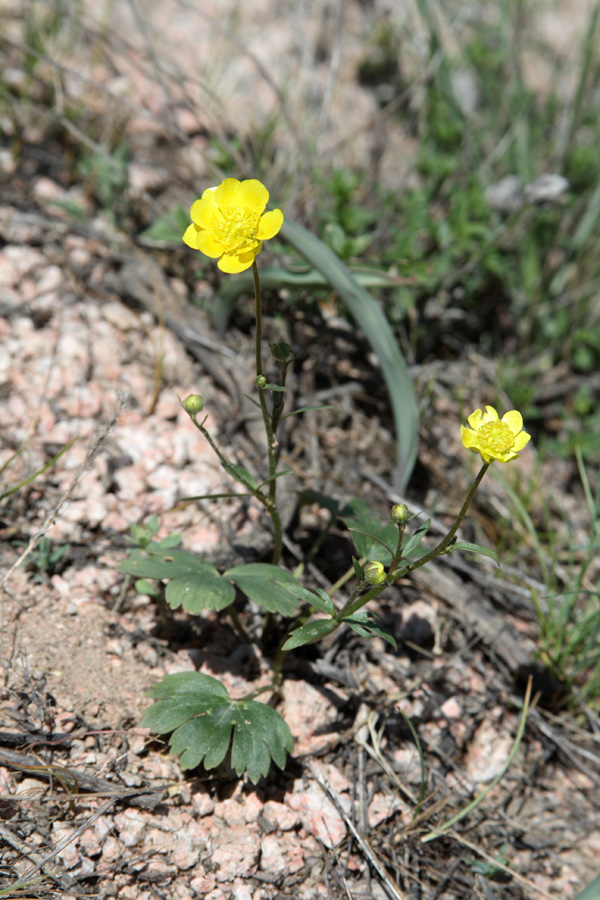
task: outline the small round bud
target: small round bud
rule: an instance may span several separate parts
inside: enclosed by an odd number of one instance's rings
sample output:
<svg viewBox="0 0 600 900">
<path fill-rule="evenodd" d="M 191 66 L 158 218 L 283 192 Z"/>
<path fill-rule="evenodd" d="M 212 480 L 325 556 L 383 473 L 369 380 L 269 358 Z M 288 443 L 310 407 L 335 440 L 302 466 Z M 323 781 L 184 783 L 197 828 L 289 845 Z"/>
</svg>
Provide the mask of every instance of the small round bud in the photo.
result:
<svg viewBox="0 0 600 900">
<path fill-rule="evenodd" d="M 368 584 L 375 585 L 381 584 L 385 581 L 386 577 L 385 569 L 382 563 L 378 561 L 374 561 L 366 564 L 363 569 L 363 575 L 365 580 Z"/>
<path fill-rule="evenodd" d="M 260 375 L 256 377 L 255 382 L 256 386 L 261 389 L 265 388 L 267 384 L 267 380 L 265 376 L 264 375 Z"/>
<path fill-rule="evenodd" d="M 405 525 L 408 521 L 410 517 L 410 513 L 408 508 L 405 504 L 400 504 L 392 507 L 390 514 L 390 518 L 394 524 L 401 525 Z"/>
<path fill-rule="evenodd" d="M 292 352 L 290 345 L 285 342 L 281 341 L 282 342 L 272 343 L 269 345 L 271 353 L 274 359 L 279 362 L 286 363 L 289 361 Z"/>
<path fill-rule="evenodd" d="M 201 412 L 204 406 L 204 400 L 199 394 L 189 394 L 182 403 L 183 409 L 190 415 L 195 415 L 200 412 Z"/>
</svg>

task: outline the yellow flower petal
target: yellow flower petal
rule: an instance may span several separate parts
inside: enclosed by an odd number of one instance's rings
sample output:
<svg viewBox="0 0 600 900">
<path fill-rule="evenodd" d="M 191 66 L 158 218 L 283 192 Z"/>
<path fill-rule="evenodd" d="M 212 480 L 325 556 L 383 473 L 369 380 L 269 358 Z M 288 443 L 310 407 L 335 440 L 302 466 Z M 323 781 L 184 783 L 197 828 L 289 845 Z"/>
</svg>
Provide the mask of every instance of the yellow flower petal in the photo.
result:
<svg viewBox="0 0 600 900">
<path fill-rule="evenodd" d="M 211 232 L 203 229 L 197 231 L 196 248 L 206 255 L 212 258 L 217 258 L 222 255 L 224 249 L 222 243 L 216 239 Z"/>
<path fill-rule="evenodd" d="M 468 416 L 468 422 L 471 427 L 476 431 L 480 427 L 484 420 L 483 417 L 484 415 L 481 409 L 476 409 L 472 414 Z"/>
<path fill-rule="evenodd" d="M 262 245 L 259 241 L 256 246 L 250 249 L 238 253 L 238 257 L 240 261 L 245 267 L 251 265 L 257 255 L 261 252 Z"/>
<path fill-rule="evenodd" d="M 532 436 L 522 430 L 518 435 L 515 436 L 514 445 L 514 450 L 517 452 L 521 451 L 524 448 L 531 438 Z"/>
<path fill-rule="evenodd" d="M 214 206 L 218 205 L 216 198 L 217 187 L 212 187 L 206 189 L 203 193 L 201 199 L 211 202 Z"/>
<path fill-rule="evenodd" d="M 521 414 L 516 410 L 512 410 L 505 413 L 502 418 L 502 422 L 508 424 L 513 434 L 517 435 L 521 432 L 523 425 L 523 419 Z"/>
<path fill-rule="evenodd" d="M 278 209 L 264 213 L 261 218 L 257 237 L 262 240 L 266 240 L 272 238 L 278 233 L 282 226 L 284 218 L 281 210 Z"/>
<path fill-rule="evenodd" d="M 484 407 L 486 411 L 483 417 L 483 422 L 492 421 L 497 421 L 499 417 L 497 412 L 494 407 L 489 406 Z"/>
<path fill-rule="evenodd" d="M 521 414 L 515 410 L 508 411 L 500 421 L 496 410 L 492 407 L 486 405 L 484 414 L 481 410 L 475 410 L 467 419 L 473 430 L 461 426 L 460 432 L 463 445 L 468 449 L 479 453 L 484 463 L 490 463 L 494 461 L 505 463 L 518 458 L 519 452 L 530 441 L 530 436 L 521 430 L 523 423 Z"/>
<path fill-rule="evenodd" d="M 209 200 L 202 198 L 194 202 L 190 210 L 190 215 L 194 224 L 201 228 L 211 229 L 216 217 L 222 218 L 221 214 L 217 206 Z"/>
<path fill-rule="evenodd" d="M 198 230 L 194 224 L 190 224 L 186 230 L 182 238 L 185 244 L 194 249 L 198 250 L 197 240 Z"/>
<path fill-rule="evenodd" d="M 236 207 L 240 206 L 238 197 L 239 193 L 240 183 L 236 178 L 226 178 L 215 190 L 214 199 L 220 209 L 224 211 L 232 207 Z"/>
<path fill-rule="evenodd" d="M 478 449 L 477 435 L 474 431 L 465 427 L 461 425 L 460 429 L 462 444 L 468 449 Z"/>
<path fill-rule="evenodd" d="M 253 252 L 241 254 L 224 254 L 218 263 L 219 270 L 229 274 L 234 274 L 242 272 L 249 268 L 253 263 L 255 256 Z"/>
<path fill-rule="evenodd" d="M 265 186 L 259 181 L 255 179 L 241 181 L 237 198 L 239 205 L 252 211 L 259 215 L 263 213 L 269 198 L 269 193 Z"/>
<path fill-rule="evenodd" d="M 284 218 L 280 209 L 264 213 L 269 196 L 267 188 L 256 179 L 248 179 L 241 182 L 234 178 L 227 178 L 220 185 L 205 190 L 201 198 L 193 203 L 190 212 L 193 224 L 185 231 L 184 240 L 187 245 L 219 260 L 218 265 L 221 270 L 228 273 L 242 272 L 250 267 L 262 247 L 262 241 L 273 237 L 281 228 Z"/>
</svg>

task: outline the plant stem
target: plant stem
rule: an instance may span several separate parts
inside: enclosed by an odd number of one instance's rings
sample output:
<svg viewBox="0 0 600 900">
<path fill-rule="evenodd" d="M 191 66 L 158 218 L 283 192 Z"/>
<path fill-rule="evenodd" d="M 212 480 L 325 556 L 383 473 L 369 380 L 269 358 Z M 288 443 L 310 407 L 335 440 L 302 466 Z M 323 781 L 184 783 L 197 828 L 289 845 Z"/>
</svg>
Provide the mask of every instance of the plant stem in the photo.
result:
<svg viewBox="0 0 600 900">
<path fill-rule="evenodd" d="M 244 643 L 250 646 L 254 643 L 241 622 L 232 604 L 227 609 L 227 611 L 237 632 Z"/>
<path fill-rule="evenodd" d="M 473 482 L 455 522 L 440 544 L 423 557 L 421 558 L 404 570 L 403 575 L 422 566 L 443 553 L 447 548 L 454 537 L 464 518 L 471 504 L 475 494 L 486 472 L 492 463 L 483 463 L 483 465 Z"/>
<path fill-rule="evenodd" d="M 258 394 L 267 440 L 269 475 L 269 491 L 266 506 L 273 524 L 274 534 L 274 545 L 272 559 L 272 565 L 280 564 L 283 535 L 281 521 L 276 500 L 277 481 L 276 476 L 276 453 L 277 442 L 273 431 L 271 419 L 267 407 L 264 389 L 258 385 Z M 262 375 L 262 316 L 260 283 L 257 264 L 254 259 L 252 266 L 255 294 L 256 316 L 256 378 Z"/>
<path fill-rule="evenodd" d="M 413 563 L 391 573 L 388 577 L 390 580 L 375 586 L 365 594 L 358 598 L 353 594 L 336 617 L 340 620 L 352 615 L 385 590 L 388 584 L 396 582 L 397 580 L 441 555 L 446 551 L 460 526 L 471 504 L 477 489 L 491 463 L 484 463 L 472 484 L 458 516 L 449 531 L 439 544 L 428 553 Z"/>
<path fill-rule="evenodd" d="M 281 642 L 276 652 L 272 668 L 272 681 L 273 689 L 280 692 L 282 681 L 282 669 L 284 660 L 288 652 L 282 649 L 283 645 L 287 639 L 287 635 Z"/>
<path fill-rule="evenodd" d="M 350 579 L 356 575 L 353 565 L 326 591 L 332 598 L 336 592 L 347 583 Z M 358 561 L 359 565 L 363 566 L 366 561 L 366 557 L 361 557 Z"/>
<path fill-rule="evenodd" d="M 252 269 L 254 283 L 255 299 L 256 332 L 255 353 L 256 364 L 255 365 L 257 377 L 262 375 L 262 311 L 261 292 L 259 275 L 256 260 L 253 260 Z"/>
</svg>

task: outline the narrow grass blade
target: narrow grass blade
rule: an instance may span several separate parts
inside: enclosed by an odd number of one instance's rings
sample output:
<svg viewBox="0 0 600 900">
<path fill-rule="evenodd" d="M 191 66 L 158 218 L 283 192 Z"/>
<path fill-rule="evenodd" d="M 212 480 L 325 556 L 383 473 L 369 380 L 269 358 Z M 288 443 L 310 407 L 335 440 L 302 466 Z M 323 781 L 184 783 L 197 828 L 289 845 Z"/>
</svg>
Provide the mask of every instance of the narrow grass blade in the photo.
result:
<svg viewBox="0 0 600 900">
<path fill-rule="evenodd" d="M 597 3 L 591 14 L 585 34 L 582 48 L 579 78 L 573 102 L 571 106 L 571 117 L 565 138 L 561 154 L 561 158 L 564 162 L 571 148 L 575 134 L 580 124 L 584 108 L 584 102 L 590 86 L 590 74 L 594 65 L 598 44 L 598 37 L 596 33 L 600 14 L 600 3 Z"/>
<path fill-rule="evenodd" d="M 413 819 L 415 819 L 419 813 L 426 796 L 427 779 L 426 775 L 424 755 L 421 743 L 417 732 L 409 717 L 405 714 L 401 708 L 397 707 L 397 710 L 405 721 L 414 739 L 418 754 L 420 763 L 421 781 L 417 805 L 413 811 Z"/>
<path fill-rule="evenodd" d="M 599 181 L 590 197 L 586 210 L 572 239 L 572 247 L 576 254 L 580 252 L 596 228 L 600 217 L 600 181 Z"/>
<path fill-rule="evenodd" d="M 66 452 L 67 452 L 77 439 L 79 435 L 76 435 L 46 464 L 27 478 L 0 495 L 0 501 L 11 495 L 32 482 L 40 475 L 46 471 Z M 10 462 L 17 456 L 20 451 L 17 451 L 9 461 Z"/>
<path fill-rule="evenodd" d="M 515 740 L 505 764 L 499 774 L 466 807 L 438 828 L 421 838 L 421 843 L 426 843 L 441 836 L 480 805 L 480 804 L 494 787 L 499 783 L 506 773 L 519 749 L 524 732 L 530 707 L 531 689 L 531 680 L 530 678 L 523 702 L 523 707 Z"/>
<path fill-rule="evenodd" d="M 600 900 L 600 874 L 596 879 L 574 898 L 574 900 Z"/>
<path fill-rule="evenodd" d="M 320 272 L 311 267 L 307 271 L 295 272 L 282 267 L 273 267 L 260 268 L 261 289 L 266 290 L 280 290 L 284 288 L 295 290 L 327 287 L 329 283 L 327 278 Z M 352 273 L 355 278 L 365 289 L 392 288 L 411 280 L 392 275 L 375 269 L 352 267 Z M 252 273 L 245 272 L 220 285 L 220 296 L 229 302 L 233 302 L 242 294 L 254 294 L 254 283 Z"/>
<path fill-rule="evenodd" d="M 396 482 L 401 490 L 406 487 L 416 461 L 418 434 L 418 411 L 413 385 L 404 359 L 399 349 L 389 323 L 377 303 L 358 282 L 344 263 L 321 241 L 300 225 L 287 221 L 280 233 L 311 265 L 325 276 L 329 284 L 336 290 L 363 331 L 379 360 L 387 385 L 395 421 L 397 442 L 397 461 Z"/>
</svg>

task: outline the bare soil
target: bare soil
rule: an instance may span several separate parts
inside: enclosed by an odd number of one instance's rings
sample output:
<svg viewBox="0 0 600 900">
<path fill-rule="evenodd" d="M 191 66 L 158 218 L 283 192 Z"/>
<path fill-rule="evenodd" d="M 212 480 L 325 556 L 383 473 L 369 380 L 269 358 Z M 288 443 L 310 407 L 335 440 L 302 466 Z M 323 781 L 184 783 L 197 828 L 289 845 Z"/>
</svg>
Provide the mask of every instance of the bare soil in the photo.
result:
<svg viewBox="0 0 600 900">
<path fill-rule="evenodd" d="M 356 83 L 356 61 L 385 4 L 276 4 L 264 1 L 247 10 L 237 3 L 161 4 L 146 19 L 133 3 L 115 3 L 109 26 L 87 9 L 67 8 L 74 34 L 49 34 L 32 80 L 26 65 L 24 21 L 37 10 L 4 4 L 8 38 L 0 51 L 16 117 L 3 148 L 0 226 L 0 465 L 23 448 L 1 475 L 8 488 L 31 476 L 75 437 L 73 445 L 45 473 L 1 502 L 0 529 L 3 588 L 0 645 L 0 888 L 14 888 L 13 896 L 273 900 L 287 898 L 571 898 L 596 876 L 600 849 L 598 723 L 591 714 L 566 712 L 562 690 L 534 665 L 536 626 L 530 587 L 540 584 L 535 555 L 524 540 L 497 577 L 491 564 L 447 557 L 388 592 L 377 608 L 398 641 L 398 652 L 377 639 L 367 643 L 344 631 L 286 663 L 283 712 L 297 743 L 284 772 L 275 769 L 255 787 L 226 770 L 182 772 L 176 760 L 139 725 L 150 687 L 166 673 L 198 670 L 222 679 L 239 696 L 267 681 L 271 659 L 240 645 L 228 621 L 213 614 L 162 616 L 156 604 L 127 586 L 117 570 L 130 524 L 159 514 L 162 535 L 180 531 L 185 546 L 224 566 L 250 558 L 268 558 L 270 534 L 258 511 L 246 503 L 183 502 L 182 498 L 232 487 L 177 400 L 193 391 L 206 397 L 207 425 L 225 453 L 260 472 L 264 453 L 259 423 L 244 395 L 252 389 L 252 298 L 243 296 L 217 316 L 220 280 L 184 249 L 131 238 L 177 201 L 186 204 L 215 179 L 214 141 L 246 161 L 258 153 L 258 124 L 274 120 L 282 135 L 272 165 L 274 194 L 284 187 L 291 153 L 298 172 L 288 214 L 307 215 L 318 203 L 305 177 L 306 147 L 297 143 L 315 125 L 314 154 L 338 153 L 347 166 L 373 160 L 383 182 L 410 177 L 410 165 L 392 166 L 390 154 L 409 152 L 411 140 L 396 122 L 381 116 L 372 89 Z M 398 500 L 432 515 L 434 533 L 443 531 L 462 502 L 472 472 L 457 435 L 463 409 L 479 407 L 496 387 L 494 366 L 469 349 L 459 359 L 423 361 L 413 369 L 423 418 L 419 461 L 405 499 L 394 492 L 392 420 L 377 362 L 335 299 L 265 295 L 265 339 L 287 339 L 299 354 L 290 386 L 291 404 L 329 404 L 283 436 L 282 459 L 294 474 L 282 484 L 287 535 L 285 565 L 297 566 L 323 518 L 314 505 L 299 506 L 298 495 L 308 487 L 342 499 L 365 497 L 383 517 Z M 107 210 L 73 159 L 83 139 L 98 149 L 100 137 L 113 147 L 126 137 L 130 158 L 121 220 L 116 195 Z M 463 538 L 495 547 L 509 505 L 501 484 L 488 480 L 463 530 Z M 550 459 L 540 475 L 579 536 L 589 528 L 573 465 Z M 347 568 L 352 550 L 347 533 L 335 528 L 325 548 L 321 577 L 330 584 Z M 519 752 L 502 775 L 517 732 L 528 673 L 536 695 Z M 534 446 L 506 476 L 516 487 L 537 476 Z M 484 801 L 462 822 L 431 841 L 423 841 L 490 786 Z M 415 48 L 420 38 L 413 8 L 400 4 L 389 15 L 404 16 Z M 421 771 L 408 717 L 424 748 L 425 800 L 419 807 Z M 45 541 L 66 549 L 60 560 L 44 562 Z M 80 118 L 64 115 L 68 102 L 79 102 Z M 240 610 L 248 628 L 255 623 L 251 609 Z M 74 203 L 85 215 L 73 220 Z"/>
</svg>

